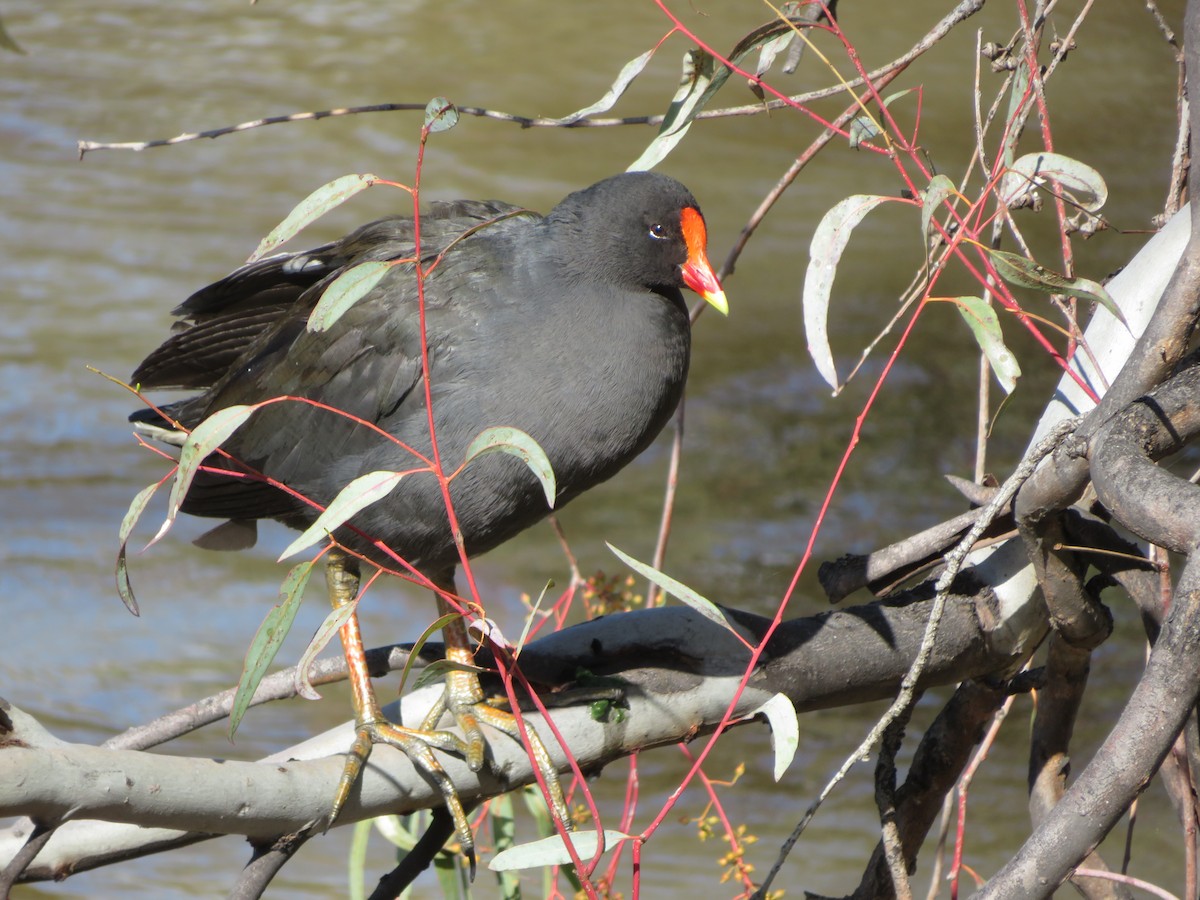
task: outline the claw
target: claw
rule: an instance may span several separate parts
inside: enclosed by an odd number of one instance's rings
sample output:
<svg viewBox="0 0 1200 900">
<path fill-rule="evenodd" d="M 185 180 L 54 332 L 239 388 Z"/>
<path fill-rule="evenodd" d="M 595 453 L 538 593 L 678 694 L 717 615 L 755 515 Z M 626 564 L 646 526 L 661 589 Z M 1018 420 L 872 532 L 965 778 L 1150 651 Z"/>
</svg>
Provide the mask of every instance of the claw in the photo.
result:
<svg viewBox="0 0 1200 900">
<path fill-rule="evenodd" d="M 351 675 L 356 715 L 355 739 L 347 755 L 327 823 L 332 826 L 343 809 L 376 743 L 386 743 L 406 754 L 416 768 L 435 782 L 453 822 L 455 835 L 468 862 L 473 880 L 476 866 L 473 836 L 466 812 L 452 782 L 433 752 L 434 748 L 463 757 L 474 773 L 484 768 L 486 744 L 480 724 L 486 724 L 520 741 L 521 733 L 515 714 L 488 705 L 475 672 L 457 670 L 447 673 L 445 691 L 416 730 L 392 724 L 383 716 L 368 674 L 357 616 L 353 614 L 342 628 L 341 635 Z M 334 549 L 327 557 L 327 581 L 332 605 L 337 609 L 355 601 L 360 583 L 357 561 Z M 531 754 L 549 790 L 551 802 L 559 817 L 569 829 L 570 819 L 559 778 L 550 755 L 533 727 L 526 727 Z M 456 618 L 444 628 L 447 659 L 467 665 L 473 664 L 473 655 L 462 618 Z M 447 710 L 466 738 L 437 728 L 438 722 Z M 444 613 L 450 607 L 439 593 L 439 605 Z"/>
</svg>

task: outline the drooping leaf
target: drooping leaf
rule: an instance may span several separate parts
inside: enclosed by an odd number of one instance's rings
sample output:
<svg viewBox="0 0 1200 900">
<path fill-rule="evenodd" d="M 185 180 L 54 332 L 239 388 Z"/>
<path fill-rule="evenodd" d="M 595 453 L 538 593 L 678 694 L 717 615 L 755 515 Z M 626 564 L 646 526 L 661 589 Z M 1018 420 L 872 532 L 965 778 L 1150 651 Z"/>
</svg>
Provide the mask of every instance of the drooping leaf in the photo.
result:
<svg viewBox="0 0 1200 900">
<path fill-rule="evenodd" d="M 133 499 L 121 523 L 118 536 L 119 546 L 116 563 L 116 581 L 119 594 L 126 608 L 135 616 L 141 615 L 128 575 L 127 550 L 128 539 L 153 495 L 161 485 L 161 481 L 150 485 L 138 492 Z"/>
<path fill-rule="evenodd" d="M 407 680 L 416 662 L 419 658 L 422 649 L 431 636 L 443 628 L 452 621 L 461 617 L 461 613 L 447 613 L 436 620 L 424 630 L 409 652 L 408 657 L 402 670 L 398 690 L 398 694 L 404 693 Z"/>
<path fill-rule="evenodd" d="M 1071 157 L 1051 152 L 1038 152 L 1024 155 L 1013 162 L 1000 180 L 999 193 L 1001 201 L 1009 205 L 1028 191 L 1045 184 L 1051 180 L 1056 181 L 1064 194 L 1079 207 L 1089 212 L 1095 212 L 1104 206 L 1108 197 L 1107 183 L 1096 169 Z"/>
<path fill-rule="evenodd" d="M 369 292 L 384 277 L 395 263 L 384 261 L 369 261 L 355 266 L 341 273 L 324 291 L 308 318 L 307 327 L 310 332 L 322 332 L 327 330 L 352 306 Z"/>
<path fill-rule="evenodd" d="M 725 628 L 744 641 L 733 623 L 729 621 L 725 613 L 715 604 L 692 589 L 649 565 L 639 561 L 625 553 L 610 543 L 605 542 L 608 548 L 626 564 L 666 592 L 708 619 Z"/>
<path fill-rule="evenodd" d="M 718 64 L 712 55 L 700 48 L 693 48 L 684 56 L 682 84 L 669 105 L 658 134 L 638 159 L 628 167 L 628 171 L 650 170 L 664 158 L 678 143 L 686 133 L 692 122 L 729 78 L 733 70 L 722 63 Z M 747 56 L 785 33 L 794 33 L 794 27 L 804 27 L 812 24 L 813 17 L 802 12 L 796 16 L 786 19 L 776 18 L 752 31 L 737 42 L 726 58 L 735 66 L 742 67 Z M 831 8 L 836 4 L 827 4 Z"/>
<path fill-rule="evenodd" d="M 1059 293 L 1084 299 L 1101 305 L 1111 313 L 1123 324 L 1128 324 L 1115 301 L 1103 287 L 1092 280 L 1081 278 L 1068 278 L 1062 274 L 1041 265 L 1018 254 L 991 248 L 980 245 L 989 255 L 998 274 L 1008 283 L 1046 293 Z"/>
<path fill-rule="evenodd" d="M 378 182 L 378 177 L 370 174 L 353 174 L 340 177 L 320 187 L 293 208 L 286 218 L 264 238 L 247 261 L 252 262 L 272 251 L 298 233 L 303 228 L 363 190 Z"/>
<path fill-rule="evenodd" d="M 413 849 L 420 838 L 419 823 L 420 813 L 412 813 L 402 818 L 397 815 L 384 815 L 376 817 L 370 821 L 378 833 L 391 843 L 400 849 L 407 851 Z"/>
<path fill-rule="evenodd" d="M 674 148 L 687 132 L 695 116 L 728 77 L 730 70 L 723 66 L 717 72 L 714 58 L 701 48 L 694 48 L 685 54 L 680 87 L 674 96 L 660 127 L 660 131 L 635 162 L 628 167 L 627 171 L 641 171 L 653 169 Z"/>
<path fill-rule="evenodd" d="M 290 630 L 302 601 L 305 588 L 315 565 L 314 561 L 307 561 L 292 568 L 281 585 L 278 603 L 268 612 L 257 631 L 247 651 L 242 672 L 230 713 L 229 736 L 231 740 L 250 705 L 256 690 Z"/>
<path fill-rule="evenodd" d="M 803 312 L 808 348 L 818 371 L 826 382 L 837 391 L 840 385 L 828 339 L 827 323 L 831 291 L 838 264 L 853 230 L 869 212 L 882 203 L 896 198 L 874 195 L 852 195 L 837 204 L 825 214 L 815 230 L 810 246 L 810 258 L 805 277 L 802 300 Z"/>
<path fill-rule="evenodd" d="M 958 193 L 957 188 L 948 176 L 940 174 L 933 177 L 924 193 L 922 200 L 921 225 L 921 233 L 924 246 L 928 249 L 933 232 L 933 217 L 947 198 Z"/>
<path fill-rule="evenodd" d="M 404 473 L 387 470 L 377 470 L 358 477 L 347 484 L 313 523 L 282 552 L 278 560 L 285 559 L 325 538 L 357 513 L 390 494 L 404 477 Z"/>
<path fill-rule="evenodd" d="M 777 783 L 791 764 L 797 750 L 799 741 L 798 717 L 794 705 L 788 697 L 780 692 L 776 694 L 752 712 L 751 715 L 761 714 L 765 716 L 769 724 L 774 755 L 773 777 Z"/>
<path fill-rule="evenodd" d="M 194 428 L 182 446 L 177 469 L 168 502 L 168 513 L 162 527 L 150 543 L 155 543 L 164 535 L 176 518 L 197 471 L 207 457 L 217 450 L 262 404 L 229 406 L 214 413 Z"/>
<path fill-rule="evenodd" d="M 496 872 L 545 866 L 568 865 L 571 861 L 570 854 L 560 835 L 550 837 L 512 847 L 497 855 L 489 862 L 489 868 Z M 599 845 L 600 835 L 596 830 L 567 833 L 579 858 L 586 860 L 594 856 Z M 605 829 L 603 835 L 606 850 L 625 840 L 635 839 L 634 835 L 615 830 Z"/>
<path fill-rule="evenodd" d="M 635 78 L 642 72 L 657 48 L 652 48 L 625 64 L 607 92 L 596 102 L 556 120 L 558 124 L 569 124 L 591 115 L 608 111 L 613 107 Z"/>
<path fill-rule="evenodd" d="M 1004 342 L 999 320 L 992 306 L 979 297 L 965 296 L 952 299 L 954 304 L 971 330 L 978 344 L 985 355 L 1002 388 L 1010 395 L 1015 389 L 1017 379 L 1021 373 L 1017 360 Z"/>
<path fill-rule="evenodd" d="M 424 127 L 428 133 L 437 133 L 449 130 L 459 122 L 459 113 L 457 109 L 450 101 L 442 97 L 435 97 L 426 105 Z"/>
<path fill-rule="evenodd" d="M 497 451 L 512 455 L 522 460 L 539 480 L 549 506 L 553 508 L 557 494 L 556 479 L 549 459 L 538 443 L 526 432 L 507 426 L 495 426 L 486 429 L 476 436 L 467 449 L 464 466 L 480 456 Z"/>
<path fill-rule="evenodd" d="M 357 610 L 358 598 L 331 611 L 322 622 L 298 662 L 295 675 L 295 688 L 298 694 L 306 699 L 315 700 L 320 699 L 320 695 L 312 685 L 308 674 L 313 662 Z"/>
</svg>

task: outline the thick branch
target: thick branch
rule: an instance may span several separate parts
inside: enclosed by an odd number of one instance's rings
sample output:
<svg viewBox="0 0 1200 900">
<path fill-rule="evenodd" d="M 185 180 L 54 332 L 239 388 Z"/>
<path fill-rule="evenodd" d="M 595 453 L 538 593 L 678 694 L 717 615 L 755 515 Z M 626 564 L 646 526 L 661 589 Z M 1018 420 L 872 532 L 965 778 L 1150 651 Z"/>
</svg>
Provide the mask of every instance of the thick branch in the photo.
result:
<svg viewBox="0 0 1200 900">
<path fill-rule="evenodd" d="M 29 869 L 26 877 L 48 878 L 217 833 L 235 833 L 265 839 L 298 831 L 324 815 L 341 770 L 341 756 L 352 740 L 348 724 L 259 763 L 189 759 L 68 744 L 47 739 L 36 724 L 13 709 L 14 730 L 0 753 L 0 815 L 29 815 L 51 821 L 88 818 L 150 826 L 151 833 L 126 825 L 74 821 L 62 827 Z M 714 727 L 726 710 L 745 665 L 746 648 L 727 631 L 685 608 L 666 608 L 608 617 L 549 636 L 525 648 L 522 667 L 539 682 L 560 683 L 582 669 L 623 678 L 630 708 L 623 722 L 595 722 L 587 708 L 569 707 L 551 713 L 585 771 L 593 771 L 634 750 L 685 740 Z M 772 640 L 763 664 L 737 706 L 744 715 L 778 692 L 786 693 L 802 711 L 892 696 L 919 646 L 931 601 L 911 594 L 906 605 L 873 604 L 784 623 Z M 982 588 L 975 595 L 952 598 L 924 684 L 944 684 L 1008 668 L 1039 641 L 1044 627 L 1038 611 L 1018 606 L 1013 617 L 1002 598 Z M 438 805 L 441 798 L 400 752 L 378 746 L 340 822 L 345 823 L 387 812 L 406 812 Z M 500 736 L 491 742 L 494 771 L 472 774 L 461 760 L 445 757 L 444 764 L 466 803 L 533 782 L 528 759 L 520 745 Z M 402 721 L 418 721 L 438 691 L 434 687 L 404 698 Z M 738 624 L 753 635 L 765 627 L 766 619 L 737 613 Z M 0 863 L 12 857 L 20 845 L 19 837 L 0 838 Z M 557 765 L 566 768 L 562 752 L 551 747 Z"/>
</svg>

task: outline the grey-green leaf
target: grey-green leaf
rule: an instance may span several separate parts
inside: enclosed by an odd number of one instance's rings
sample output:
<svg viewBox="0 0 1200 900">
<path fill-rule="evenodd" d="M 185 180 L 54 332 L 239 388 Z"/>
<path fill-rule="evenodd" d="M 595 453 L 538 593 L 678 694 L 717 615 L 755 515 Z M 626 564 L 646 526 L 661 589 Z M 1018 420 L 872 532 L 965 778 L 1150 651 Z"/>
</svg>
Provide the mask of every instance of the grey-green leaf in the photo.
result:
<svg viewBox="0 0 1200 900">
<path fill-rule="evenodd" d="M 195 427 L 183 444 L 174 481 L 168 502 L 168 515 L 158 533 L 150 543 L 156 542 L 163 536 L 176 518 L 197 471 L 206 458 L 220 447 L 249 417 L 261 404 L 231 406 L 216 412 Z"/>
<path fill-rule="evenodd" d="M 661 572 L 648 564 L 641 562 L 625 553 L 610 543 L 606 543 L 610 550 L 627 565 L 668 593 L 706 618 L 727 629 L 736 636 L 742 639 L 738 631 L 718 606 L 689 587 Z"/>
<path fill-rule="evenodd" d="M 1046 152 L 1025 154 L 1013 162 L 1001 179 L 999 187 L 999 197 L 1008 206 L 1028 191 L 1041 186 L 1050 180 L 1057 182 L 1064 194 L 1077 205 L 1088 212 L 1095 212 L 1104 206 L 1109 195 L 1105 180 L 1096 169 L 1078 160 L 1058 153 Z"/>
<path fill-rule="evenodd" d="M 403 477 L 403 473 L 387 470 L 377 470 L 358 477 L 349 482 L 310 526 L 283 551 L 279 558 L 281 560 L 311 546 L 331 533 L 360 511 L 387 496 L 398 484 Z"/>
<path fill-rule="evenodd" d="M 252 262 L 272 251 L 292 237 L 309 224 L 363 190 L 378 182 L 378 177 L 370 174 L 353 174 L 340 177 L 320 187 L 294 207 L 287 217 L 262 240 L 247 262 Z"/>
<path fill-rule="evenodd" d="M 244 665 L 230 713 L 229 737 L 232 739 L 264 675 L 277 654 L 293 623 L 303 598 L 304 590 L 314 567 L 314 561 L 307 561 L 292 568 L 281 585 L 278 603 L 268 612 L 256 633 L 245 656 Z"/>
<path fill-rule="evenodd" d="M 426 105 L 424 126 L 429 133 L 437 133 L 446 131 L 454 127 L 459 122 L 459 113 L 456 107 L 444 97 L 435 97 Z"/>
<path fill-rule="evenodd" d="M 300 696 L 310 700 L 320 699 L 320 695 L 311 684 L 308 673 L 313 662 L 356 611 L 358 603 L 357 599 L 331 611 L 322 622 L 299 660 L 295 673 L 295 689 Z"/>
<path fill-rule="evenodd" d="M 761 714 L 766 717 L 771 731 L 771 738 L 774 755 L 773 777 L 777 783 L 791 764 L 798 747 L 799 737 L 798 718 L 794 705 L 788 697 L 781 693 L 777 693 L 750 714 Z"/>
<path fill-rule="evenodd" d="M 119 594 L 124 604 L 131 613 L 136 616 L 140 615 L 139 608 L 130 583 L 128 574 L 127 551 L 128 539 L 150 500 L 162 482 L 157 482 L 144 488 L 135 495 L 121 523 L 118 536 L 119 546 L 116 564 L 116 581 Z"/>
<path fill-rule="evenodd" d="M 940 174 L 933 177 L 922 196 L 921 231 L 923 244 L 928 248 L 933 231 L 933 218 L 937 211 L 948 197 L 957 194 L 957 189 L 952 180 L 944 174 Z"/>
<path fill-rule="evenodd" d="M 836 390 L 841 388 L 828 339 L 827 321 L 831 291 L 838 264 L 853 230 L 869 212 L 882 203 L 896 198 L 874 195 L 852 195 L 838 203 L 823 216 L 814 233 L 810 246 L 810 258 L 805 277 L 802 299 L 803 314 L 808 348 L 818 371 L 826 382 Z"/>
<path fill-rule="evenodd" d="M 680 88 L 676 93 L 661 124 L 659 133 L 634 163 L 628 167 L 628 171 L 650 170 L 669 154 L 687 132 L 695 116 L 728 77 L 730 70 L 723 66 L 717 71 L 713 56 L 700 48 L 694 48 L 685 54 Z"/>
<path fill-rule="evenodd" d="M 1115 301 L 1102 286 L 1092 280 L 1081 278 L 1070 279 L 1063 275 L 1015 253 L 983 247 L 991 258 L 998 274 L 1008 283 L 1046 293 L 1058 293 L 1091 301 L 1099 304 L 1110 312 L 1123 324 L 1128 324 Z"/>
<path fill-rule="evenodd" d="M 1015 389 L 1017 380 L 1021 373 L 1017 360 L 1004 342 L 999 320 L 993 308 L 981 298 L 970 296 L 952 298 L 955 306 L 972 332 L 978 344 L 985 355 L 1002 388 L 1010 395 Z"/>
<path fill-rule="evenodd" d="M 592 104 L 556 120 L 556 124 L 571 124 L 587 116 L 608 111 L 613 107 L 635 78 L 642 72 L 657 48 L 652 48 L 625 64 L 605 95 Z"/>
<path fill-rule="evenodd" d="M 328 330 L 346 311 L 375 287 L 391 268 L 394 263 L 385 261 L 369 261 L 355 266 L 341 273 L 325 290 L 309 316 L 307 327 L 310 332 L 322 332 Z"/>
<path fill-rule="evenodd" d="M 557 494 L 556 481 L 552 466 L 549 459 L 538 443 L 526 432 L 507 426 L 496 426 L 485 429 L 473 440 L 467 449 L 464 466 L 479 456 L 496 451 L 503 452 L 521 459 L 530 469 L 540 482 L 549 506 L 553 508 Z"/>
<path fill-rule="evenodd" d="M 515 846 L 497 854 L 489 863 L 489 868 L 495 871 L 503 871 L 569 864 L 572 858 L 560 835 L 554 836 Z M 600 834 L 594 830 L 567 833 L 579 857 L 585 860 L 594 856 L 600 844 Z M 605 848 L 610 849 L 621 841 L 635 839 L 635 836 L 619 831 L 606 829 L 603 833 Z"/>
</svg>

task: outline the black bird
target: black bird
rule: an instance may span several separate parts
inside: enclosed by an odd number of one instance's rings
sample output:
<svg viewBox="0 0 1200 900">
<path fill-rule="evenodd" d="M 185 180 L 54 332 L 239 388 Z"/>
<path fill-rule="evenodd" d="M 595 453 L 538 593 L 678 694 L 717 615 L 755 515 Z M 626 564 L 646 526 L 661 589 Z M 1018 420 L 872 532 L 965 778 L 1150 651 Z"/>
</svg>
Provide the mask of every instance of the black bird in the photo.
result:
<svg viewBox="0 0 1200 900">
<path fill-rule="evenodd" d="M 199 389 L 191 398 L 130 416 L 140 430 L 174 443 L 215 411 L 283 396 L 300 397 L 352 415 L 353 419 L 308 403 L 282 401 L 257 410 L 206 462 L 183 501 L 183 512 L 241 523 L 243 546 L 253 542 L 249 524 L 271 518 L 294 528 L 307 528 L 350 480 L 375 470 L 412 471 L 391 493 L 333 532 L 339 550 L 330 553 L 330 586 L 335 604 L 352 600 L 358 589 L 358 558 L 398 568 L 373 542 L 385 544 L 434 583 L 444 613 L 459 560 L 439 480 L 411 450 L 433 459 L 423 370 L 413 218 L 393 216 L 365 225 L 342 239 L 306 252 L 284 253 L 250 263 L 193 295 L 175 310 L 175 333 L 137 368 L 130 380 L 144 388 Z M 670 177 L 645 172 L 617 175 L 566 197 L 545 217 L 505 203 L 468 201 L 435 204 L 419 218 L 428 372 L 437 447 L 446 474 L 461 466 L 469 443 L 489 426 L 510 426 L 529 434 L 547 454 L 557 481 L 556 507 L 615 474 L 649 445 L 674 413 L 690 364 L 690 324 L 681 288 L 687 285 L 724 313 L 725 297 L 706 257 L 706 224 L 690 191 Z M 475 675 L 452 672 L 445 703 L 468 735 L 466 744 L 446 732 L 388 726 L 370 695 L 358 707 L 359 740 L 334 808 L 339 810 L 373 739 L 396 744 L 439 781 L 468 853 L 471 835 L 457 797 L 428 747 L 463 751 L 475 771 L 484 764 L 479 719 L 515 734 L 511 715 L 487 706 Z M 473 460 L 450 481 L 449 491 L 468 557 L 490 550 L 552 512 L 539 482 L 522 460 L 495 452 Z M 371 260 L 394 263 L 386 275 L 327 330 L 311 330 L 307 318 L 330 283 L 351 268 Z M 464 663 L 472 658 L 462 619 L 446 628 L 447 655 Z M 217 528 L 209 542 L 229 541 L 230 528 Z"/>
</svg>

